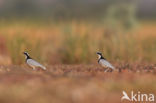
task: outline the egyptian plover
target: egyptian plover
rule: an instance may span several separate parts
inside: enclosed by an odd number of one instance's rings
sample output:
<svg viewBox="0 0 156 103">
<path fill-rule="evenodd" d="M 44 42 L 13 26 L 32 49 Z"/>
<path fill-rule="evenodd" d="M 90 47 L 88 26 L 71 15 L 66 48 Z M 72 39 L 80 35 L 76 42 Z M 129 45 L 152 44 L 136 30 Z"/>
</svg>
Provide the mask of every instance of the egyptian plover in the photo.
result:
<svg viewBox="0 0 156 103">
<path fill-rule="evenodd" d="M 107 68 L 105 71 L 106 73 L 109 69 L 114 70 L 115 70 L 115 67 L 105 59 L 102 55 L 103 54 L 99 52 L 95 53 L 98 55 L 98 62 L 102 67 Z"/>
<path fill-rule="evenodd" d="M 29 66 L 33 68 L 34 71 L 37 67 L 44 69 L 42 70 L 46 70 L 46 67 L 42 65 L 38 62 L 32 59 L 27 52 L 24 52 L 24 54 L 26 58 L 26 62 Z"/>
</svg>

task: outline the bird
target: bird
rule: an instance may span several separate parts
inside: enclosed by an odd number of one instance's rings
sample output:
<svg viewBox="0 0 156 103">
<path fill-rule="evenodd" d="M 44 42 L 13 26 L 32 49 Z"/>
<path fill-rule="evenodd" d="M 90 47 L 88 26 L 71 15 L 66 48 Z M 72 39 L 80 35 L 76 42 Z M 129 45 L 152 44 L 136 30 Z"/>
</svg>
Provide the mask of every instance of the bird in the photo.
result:
<svg viewBox="0 0 156 103">
<path fill-rule="evenodd" d="M 46 70 L 46 67 L 41 64 L 30 57 L 28 53 L 26 52 L 22 53 L 25 55 L 26 62 L 25 60 L 26 64 L 27 64 L 31 67 L 32 67 L 33 70 L 36 70 L 37 67 L 42 68 L 44 70 Z"/>
<path fill-rule="evenodd" d="M 97 52 L 96 54 L 98 55 L 98 62 L 102 67 L 107 68 L 105 71 L 106 73 L 109 69 L 114 70 L 115 70 L 115 67 L 104 58 L 101 52 Z"/>
</svg>

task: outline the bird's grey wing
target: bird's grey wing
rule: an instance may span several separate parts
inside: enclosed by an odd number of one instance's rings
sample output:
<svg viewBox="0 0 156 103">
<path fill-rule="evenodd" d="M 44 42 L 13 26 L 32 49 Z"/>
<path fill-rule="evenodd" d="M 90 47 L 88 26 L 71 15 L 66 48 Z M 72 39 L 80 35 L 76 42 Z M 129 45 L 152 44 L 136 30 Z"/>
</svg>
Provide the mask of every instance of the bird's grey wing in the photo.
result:
<svg viewBox="0 0 156 103">
<path fill-rule="evenodd" d="M 33 66 L 40 67 L 44 69 L 47 69 L 45 67 L 38 62 L 32 59 L 28 59 L 27 62 L 28 64 Z"/>
<path fill-rule="evenodd" d="M 101 62 L 99 62 L 102 66 L 107 67 L 114 69 L 115 69 L 115 67 L 107 61 L 103 59 L 101 60 L 99 61 Z"/>
</svg>

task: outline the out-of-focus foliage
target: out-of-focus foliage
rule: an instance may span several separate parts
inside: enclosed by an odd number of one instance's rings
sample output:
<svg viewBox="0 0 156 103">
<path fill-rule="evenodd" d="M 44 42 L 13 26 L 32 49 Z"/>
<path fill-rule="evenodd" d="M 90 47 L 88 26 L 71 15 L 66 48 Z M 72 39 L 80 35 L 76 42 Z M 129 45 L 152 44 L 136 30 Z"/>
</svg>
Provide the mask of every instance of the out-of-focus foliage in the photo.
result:
<svg viewBox="0 0 156 103">
<path fill-rule="evenodd" d="M 103 52 L 104 56 L 111 61 L 133 61 L 131 62 L 140 61 L 146 61 L 152 62 L 156 61 L 154 56 L 156 51 L 155 44 L 156 39 L 155 38 L 155 24 L 150 25 L 149 23 L 141 23 L 139 28 L 132 31 L 126 32 L 121 29 L 121 32 L 117 32 L 111 31 L 115 29 L 107 29 L 106 25 L 102 23 L 88 22 L 83 21 L 79 22 L 75 21 L 69 22 L 59 22 L 61 23 L 55 22 L 49 23 L 48 25 L 43 23 L 38 23 L 38 25 L 34 24 L 30 20 L 30 24 L 29 22 L 10 23 L 4 22 L 3 27 L 1 23 L 1 29 L 0 33 L 5 39 L 4 43 L 5 50 L 7 54 L 11 59 L 13 63 L 21 63 L 24 59 L 23 51 L 27 51 L 31 54 L 33 58 L 43 61 L 49 64 L 60 63 L 91 63 L 96 62 L 96 52 L 99 51 Z"/>
<path fill-rule="evenodd" d="M 1 0 L 0 3 L 0 16 L 3 17 L 28 17 L 32 16 L 30 17 L 36 16 L 34 17 L 40 18 L 44 17 L 47 18 L 52 17 L 58 19 L 59 17 L 59 19 L 82 18 L 94 18 L 94 19 L 98 17 L 98 18 L 106 14 L 108 8 L 113 5 L 119 5 L 123 3 L 130 4 L 135 4 L 137 8 L 136 9 L 138 16 L 142 18 L 143 17 L 156 17 L 156 11 L 155 13 L 156 5 L 156 1 L 154 0 Z"/>
<path fill-rule="evenodd" d="M 136 22 L 136 14 L 135 7 L 134 5 L 126 4 L 120 4 L 118 5 L 113 5 L 108 8 L 106 14 L 106 18 L 104 18 L 105 24 L 107 25 L 108 29 L 112 29 L 115 30 L 121 29 L 125 30 L 133 28 L 136 24 L 137 20 Z"/>
<path fill-rule="evenodd" d="M 131 0 L 69 0 L 0 0 L 0 37 L 3 37 L 2 47 L 0 47 L 1 51 L 6 52 L 5 54 L 11 59 L 12 63 L 17 64 L 21 64 L 24 60 L 22 52 L 27 51 L 35 58 L 45 62 L 49 64 L 62 63 L 90 63 L 95 62 L 96 58 L 96 52 L 99 51 L 103 52 L 104 56 L 110 60 L 117 61 L 115 60 L 126 61 L 148 61 L 152 62 L 156 61 L 154 57 L 156 49 L 155 48 L 155 22 L 151 23 L 144 23 L 143 19 L 137 18 L 144 15 L 150 9 L 156 7 L 156 6 L 144 6 L 144 9 L 139 9 L 147 2 L 143 0 L 139 1 Z M 156 5 L 154 1 L 149 0 L 148 4 Z M 155 11 L 146 17 L 153 17 Z"/>
</svg>

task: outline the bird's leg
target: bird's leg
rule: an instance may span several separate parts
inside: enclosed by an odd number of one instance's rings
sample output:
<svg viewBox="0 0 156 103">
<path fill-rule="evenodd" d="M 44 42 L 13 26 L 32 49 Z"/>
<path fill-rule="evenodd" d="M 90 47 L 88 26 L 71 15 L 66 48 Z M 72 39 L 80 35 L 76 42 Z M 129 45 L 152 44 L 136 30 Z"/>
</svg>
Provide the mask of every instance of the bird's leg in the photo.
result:
<svg viewBox="0 0 156 103">
<path fill-rule="evenodd" d="M 112 70 L 114 69 L 110 69 L 110 72 L 114 71 Z"/>
<path fill-rule="evenodd" d="M 105 68 L 107 69 L 103 72 L 108 72 L 109 68 Z"/>
<path fill-rule="evenodd" d="M 36 70 L 35 66 L 32 66 L 33 70 Z"/>
</svg>

